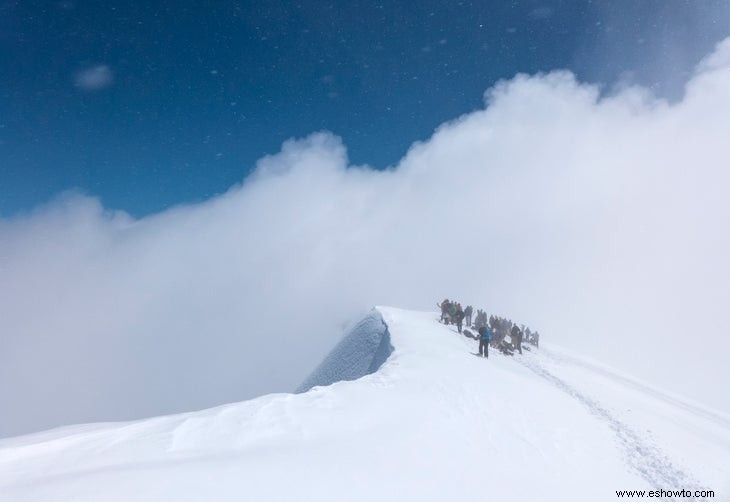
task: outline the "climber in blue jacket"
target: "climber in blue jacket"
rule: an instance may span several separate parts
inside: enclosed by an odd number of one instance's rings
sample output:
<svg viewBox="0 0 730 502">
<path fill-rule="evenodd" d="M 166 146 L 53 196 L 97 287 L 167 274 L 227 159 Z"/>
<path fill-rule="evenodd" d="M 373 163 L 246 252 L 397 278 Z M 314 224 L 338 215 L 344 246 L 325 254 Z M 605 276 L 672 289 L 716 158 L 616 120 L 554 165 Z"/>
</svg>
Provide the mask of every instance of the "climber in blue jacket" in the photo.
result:
<svg viewBox="0 0 730 502">
<path fill-rule="evenodd" d="M 481 326 L 478 331 L 479 335 L 479 355 L 488 358 L 488 349 L 491 336 L 489 328 L 485 326 Z"/>
</svg>

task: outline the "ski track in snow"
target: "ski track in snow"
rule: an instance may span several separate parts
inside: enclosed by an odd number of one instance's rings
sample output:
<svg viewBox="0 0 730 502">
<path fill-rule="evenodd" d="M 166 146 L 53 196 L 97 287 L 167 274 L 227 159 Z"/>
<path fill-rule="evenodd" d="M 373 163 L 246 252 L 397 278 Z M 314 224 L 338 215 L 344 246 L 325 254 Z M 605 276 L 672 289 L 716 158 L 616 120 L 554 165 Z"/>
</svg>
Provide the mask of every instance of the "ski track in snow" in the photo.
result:
<svg viewBox="0 0 730 502">
<path fill-rule="evenodd" d="M 527 357 L 512 356 L 520 364 L 557 387 L 587 408 L 590 413 L 602 421 L 614 432 L 630 466 L 656 490 L 680 490 L 684 489 L 694 491 L 703 489 L 698 482 L 676 465 L 656 446 L 643 439 L 627 425 L 619 420 L 594 399 L 581 392 L 548 370 L 537 361 L 537 354 L 531 354 Z M 665 401 L 724 425 L 728 424 L 725 418 L 675 399 L 667 395 L 599 367 L 577 360 L 565 358 L 540 348 L 540 352 L 554 361 L 575 364 L 626 384 L 633 388 L 643 391 L 654 397 Z M 710 499 L 702 498 L 673 497 L 663 500 L 690 500 L 705 501 Z M 495 349 L 491 349 L 490 354 L 501 354 Z M 464 334 L 466 340 L 474 340 Z"/>
<path fill-rule="evenodd" d="M 669 458 L 657 447 L 647 442 L 625 424 L 615 417 L 595 400 L 582 393 L 560 378 L 556 376 L 537 362 L 534 358 L 518 358 L 518 362 L 541 377 L 547 380 L 585 406 L 590 412 L 611 428 L 617 436 L 619 443 L 623 449 L 629 466 L 637 471 L 654 489 L 675 490 L 685 489 L 694 491 L 703 489 L 699 483 L 671 462 Z M 705 497 L 693 500 L 707 500 Z M 683 496 L 681 500 L 688 500 Z M 672 497 L 670 500 L 679 500 Z"/>
<path fill-rule="evenodd" d="M 712 421 L 725 428 L 730 428 L 730 418 L 714 412 L 681 400 L 659 390 L 611 371 L 596 364 L 592 364 L 583 360 L 563 354 L 559 354 L 548 349 L 541 348 L 539 353 L 558 363 L 565 363 L 584 368 L 592 372 L 608 378 L 611 380 L 619 382 L 624 386 L 632 388 L 678 408 L 683 409 L 705 419 Z"/>
</svg>

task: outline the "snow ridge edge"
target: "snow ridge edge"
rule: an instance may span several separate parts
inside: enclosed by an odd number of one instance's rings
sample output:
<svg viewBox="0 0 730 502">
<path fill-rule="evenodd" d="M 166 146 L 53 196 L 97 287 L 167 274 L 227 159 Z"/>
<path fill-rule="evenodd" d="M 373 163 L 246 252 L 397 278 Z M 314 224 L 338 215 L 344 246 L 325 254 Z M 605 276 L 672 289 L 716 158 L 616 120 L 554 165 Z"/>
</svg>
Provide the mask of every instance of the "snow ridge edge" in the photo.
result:
<svg viewBox="0 0 730 502">
<path fill-rule="evenodd" d="M 385 363 L 394 349 L 391 343 L 391 335 L 381 313 L 375 307 L 370 313 L 355 325 L 294 392 L 303 393 L 317 386 L 325 386 L 341 381 L 355 380 L 367 375 L 374 373 Z"/>
</svg>

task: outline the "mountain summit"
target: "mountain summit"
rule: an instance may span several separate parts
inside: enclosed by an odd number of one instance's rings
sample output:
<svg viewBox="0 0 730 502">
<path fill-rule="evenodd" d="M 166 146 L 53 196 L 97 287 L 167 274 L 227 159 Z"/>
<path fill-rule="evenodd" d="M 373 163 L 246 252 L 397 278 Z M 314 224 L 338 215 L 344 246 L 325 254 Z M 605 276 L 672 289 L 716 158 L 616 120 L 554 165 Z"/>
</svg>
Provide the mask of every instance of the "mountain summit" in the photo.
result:
<svg viewBox="0 0 730 502">
<path fill-rule="evenodd" d="M 695 495 L 711 489 L 718 501 L 730 498 L 730 418 L 634 380 L 628 376 L 544 342 L 541 348 L 510 357 L 494 352 L 489 359 L 475 357 L 477 342 L 438 322 L 438 314 L 378 307 L 352 329 L 295 394 L 275 394 L 201 411 L 129 422 L 73 426 L 0 441 L 0 499 L 16 501 L 138 501 L 259 500 L 263 501 L 324 500 L 555 501 L 616 500 L 620 490 L 689 490 Z"/>
</svg>

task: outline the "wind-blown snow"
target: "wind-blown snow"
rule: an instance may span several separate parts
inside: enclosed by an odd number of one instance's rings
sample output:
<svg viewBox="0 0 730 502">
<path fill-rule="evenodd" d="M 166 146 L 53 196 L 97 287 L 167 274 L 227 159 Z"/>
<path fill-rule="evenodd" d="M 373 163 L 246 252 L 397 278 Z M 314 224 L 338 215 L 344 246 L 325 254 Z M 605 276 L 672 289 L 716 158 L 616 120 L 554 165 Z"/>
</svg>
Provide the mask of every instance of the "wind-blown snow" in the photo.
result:
<svg viewBox="0 0 730 502">
<path fill-rule="evenodd" d="M 340 376 L 362 378 L 313 387 L 302 394 L 276 394 L 202 411 L 126 423 L 78 426 L 0 441 L 0 500 L 26 501 L 67 500 L 269 500 L 487 500 L 554 501 L 616 500 L 616 489 L 712 489 L 718 501 L 730 497 L 730 418 L 679 399 L 553 346 L 510 358 L 493 353 L 488 360 L 473 356 L 477 343 L 436 322 L 439 315 L 381 308 L 359 323 L 302 388 Z M 376 356 L 387 339 L 394 349 L 387 359 Z M 370 341 L 359 345 L 354 339 L 360 335 Z M 352 364 L 336 365 L 349 358 Z"/>
</svg>

